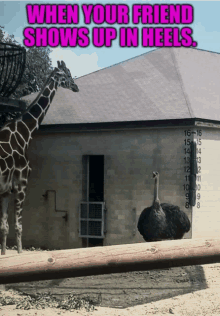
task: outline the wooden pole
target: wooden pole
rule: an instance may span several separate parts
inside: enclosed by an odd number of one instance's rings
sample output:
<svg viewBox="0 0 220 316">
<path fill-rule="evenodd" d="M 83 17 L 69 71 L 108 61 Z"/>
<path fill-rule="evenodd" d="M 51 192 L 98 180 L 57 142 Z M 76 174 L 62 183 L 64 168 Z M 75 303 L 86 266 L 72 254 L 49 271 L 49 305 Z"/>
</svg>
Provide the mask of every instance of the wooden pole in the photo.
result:
<svg viewBox="0 0 220 316">
<path fill-rule="evenodd" d="M 145 243 L 131 244 L 101 247 L 84 248 L 68 250 L 41 252 L 33 252 L 11 255 L 6 255 L 0 256 L 0 284 L 4 284 L 28 281 L 55 279 L 85 276 L 146 270 L 161 269 L 172 267 L 192 265 L 207 264 L 220 262 L 220 239 L 186 239 L 184 240 L 155 242 L 153 243 Z"/>
</svg>

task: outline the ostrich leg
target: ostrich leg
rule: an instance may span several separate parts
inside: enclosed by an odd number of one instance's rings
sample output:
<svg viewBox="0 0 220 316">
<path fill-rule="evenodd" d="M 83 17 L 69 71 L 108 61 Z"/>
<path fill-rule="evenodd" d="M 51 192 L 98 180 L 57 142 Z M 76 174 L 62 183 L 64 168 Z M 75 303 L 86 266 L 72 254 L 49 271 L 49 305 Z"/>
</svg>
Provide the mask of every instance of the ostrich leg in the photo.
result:
<svg viewBox="0 0 220 316">
<path fill-rule="evenodd" d="M 3 195 L 1 196 L 0 197 L 0 223 L 1 241 L 1 255 L 5 255 L 6 251 L 6 246 L 7 236 L 9 232 L 8 217 L 8 211 L 9 195 Z"/>
</svg>

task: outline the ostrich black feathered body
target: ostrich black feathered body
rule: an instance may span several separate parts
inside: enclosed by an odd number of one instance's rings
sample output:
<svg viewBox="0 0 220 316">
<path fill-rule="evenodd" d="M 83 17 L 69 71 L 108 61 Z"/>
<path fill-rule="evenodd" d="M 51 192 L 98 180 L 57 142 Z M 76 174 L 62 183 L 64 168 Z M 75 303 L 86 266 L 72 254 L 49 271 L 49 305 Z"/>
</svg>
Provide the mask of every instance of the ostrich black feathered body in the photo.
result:
<svg viewBox="0 0 220 316">
<path fill-rule="evenodd" d="M 171 204 L 166 203 L 162 203 L 158 209 L 153 206 L 144 209 L 140 215 L 137 227 L 138 227 L 138 230 L 143 237 L 145 241 L 149 242 L 152 241 L 166 240 L 173 239 L 181 239 L 185 233 L 189 231 L 191 226 L 190 222 L 187 215 L 182 211 L 181 211 L 179 207 Z"/>
</svg>

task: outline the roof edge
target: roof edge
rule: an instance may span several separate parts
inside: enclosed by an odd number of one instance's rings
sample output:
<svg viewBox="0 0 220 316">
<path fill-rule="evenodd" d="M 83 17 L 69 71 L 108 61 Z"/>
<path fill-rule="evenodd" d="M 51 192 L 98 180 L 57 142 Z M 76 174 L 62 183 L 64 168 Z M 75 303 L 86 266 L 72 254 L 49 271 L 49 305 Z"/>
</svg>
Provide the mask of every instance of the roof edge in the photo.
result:
<svg viewBox="0 0 220 316">
<path fill-rule="evenodd" d="M 113 130 L 136 129 L 160 128 L 166 128 L 173 127 L 173 128 L 182 126 L 183 127 L 195 126 L 196 118 L 189 118 L 185 119 L 180 119 L 149 121 L 139 121 L 109 122 L 91 123 L 69 124 L 61 124 L 41 125 L 37 133 L 51 132 L 51 133 L 55 132 L 59 133 L 66 132 L 77 132 L 102 131 Z"/>
<path fill-rule="evenodd" d="M 168 49 L 172 51 L 172 49 L 175 49 L 175 47 L 155 47 L 157 48 L 153 48 L 148 51 L 132 57 L 130 57 L 124 60 L 108 66 L 102 68 L 87 74 L 81 76 L 73 79 L 75 80 L 73 81 L 77 81 L 77 80 L 82 78 L 93 74 L 103 70 L 105 69 L 109 69 L 110 68 L 130 61 L 133 60 L 137 59 L 145 55 L 152 53 L 152 52 L 164 49 Z M 199 51 L 207 52 L 215 54 L 219 54 L 220 56 L 220 53 L 203 49 L 202 49 L 195 47 L 182 47 L 180 48 L 187 49 L 191 49 Z M 179 48 L 178 46 L 177 48 Z"/>
</svg>

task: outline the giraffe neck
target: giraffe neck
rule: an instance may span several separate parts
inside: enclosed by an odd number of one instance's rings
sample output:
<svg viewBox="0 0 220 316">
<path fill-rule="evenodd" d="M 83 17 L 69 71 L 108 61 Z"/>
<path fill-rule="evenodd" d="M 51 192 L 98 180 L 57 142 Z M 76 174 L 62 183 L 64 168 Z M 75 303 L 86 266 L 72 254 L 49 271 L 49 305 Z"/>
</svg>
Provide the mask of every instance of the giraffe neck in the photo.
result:
<svg viewBox="0 0 220 316">
<path fill-rule="evenodd" d="M 38 95 L 25 111 L 20 117 L 15 119 L 4 126 L 2 130 L 8 130 L 13 133 L 18 133 L 23 139 L 26 144 L 24 148 L 27 148 L 32 138 L 32 134 L 39 129 L 39 126 L 43 120 L 50 106 L 55 95 L 57 89 L 60 84 L 59 78 L 56 74 L 58 70 L 56 67 L 46 81 L 44 85 Z"/>
<path fill-rule="evenodd" d="M 57 68 L 51 74 L 36 98 L 35 99 L 29 106 L 20 119 L 27 127 L 30 133 L 30 138 L 34 131 L 38 129 L 44 118 L 51 104 L 57 90 L 59 83 L 59 81 L 56 75 Z"/>
<path fill-rule="evenodd" d="M 2 137 L 5 141 L 7 140 L 12 143 L 12 147 L 17 147 L 16 151 L 17 150 L 21 155 L 25 155 L 25 151 L 29 145 L 32 135 L 39 127 L 55 95 L 57 89 L 60 84 L 59 77 L 55 74 L 59 71 L 56 67 L 48 78 L 38 95 L 35 99 L 28 107 L 24 113 L 19 117 L 6 124 L 0 131 L 0 138 Z"/>
</svg>

